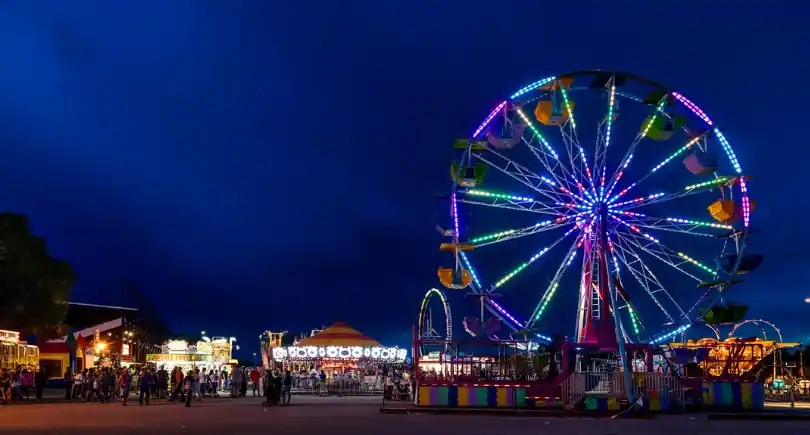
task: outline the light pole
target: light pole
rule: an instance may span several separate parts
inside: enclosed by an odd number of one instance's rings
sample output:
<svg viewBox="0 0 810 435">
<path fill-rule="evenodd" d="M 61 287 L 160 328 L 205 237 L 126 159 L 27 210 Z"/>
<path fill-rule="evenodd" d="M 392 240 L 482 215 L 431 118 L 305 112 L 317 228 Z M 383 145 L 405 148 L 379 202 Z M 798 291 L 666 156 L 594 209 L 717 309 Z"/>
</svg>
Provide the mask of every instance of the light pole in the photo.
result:
<svg viewBox="0 0 810 435">
<path fill-rule="evenodd" d="M 234 337 L 230 337 L 229 340 L 229 360 L 232 360 L 233 358 L 233 344 L 236 340 L 236 338 Z"/>
</svg>

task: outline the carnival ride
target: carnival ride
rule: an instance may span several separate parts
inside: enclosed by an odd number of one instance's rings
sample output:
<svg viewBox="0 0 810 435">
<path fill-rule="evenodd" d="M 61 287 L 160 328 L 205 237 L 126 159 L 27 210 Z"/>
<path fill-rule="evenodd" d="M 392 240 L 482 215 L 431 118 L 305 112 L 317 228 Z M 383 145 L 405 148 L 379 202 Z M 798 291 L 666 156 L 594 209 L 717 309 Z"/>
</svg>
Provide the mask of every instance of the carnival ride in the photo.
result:
<svg viewBox="0 0 810 435">
<path fill-rule="evenodd" d="M 770 321 L 759 319 L 748 319 L 732 325 L 725 339 L 717 327 L 711 326 L 714 336 L 697 340 L 685 340 L 680 343 L 670 343 L 668 351 L 668 363 L 679 365 L 694 363 L 700 373 L 683 373 L 687 376 L 695 376 L 713 378 L 735 377 L 754 378 L 767 366 L 773 371 L 768 375 L 773 379 L 780 377 L 784 368 L 781 359 L 782 354 L 781 349 L 796 347 L 801 344 L 784 342 L 781 331 Z M 762 336 L 740 336 L 737 330 L 746 325 L 756 326 Z M 772 332 L 770 339 L 768 329 Z"/>
<path fill-rule="evenodd" d="M 575 326 L 571 349 L 616 350 L 626 371 L 628 351 L 653 349 L 695 326 L 739 323 L 749 308 L 728 298 L 732 287 L 742 282 L 738 277 L 759 267 L 763 255 L 748 252 L 751 216 L 756 204 L 749 196 L 749 178 L 744 172 L 727 138 L 702 109 L 685 96 L 651 80 L 623 72 L 589 70 L 548 77 L 525 86 L 497 105 L 469 137 L 453 143 L 462 155 L 450 165 L 449 228 L 438 226 L 444 238 L 439 250 L 450 254 L 448 263 L 437 271 L 440 283 L 449 290 L 463 290 L 480 298 L 483 308 L 513 331 L 528 335 L 537 343 L 548 345 L 553 339 L 540 326 L 554 297 L 576 285 Z M 530 268 L 557 253 L 562 255 L 533 311 L 515 315 L 494 300 L 496 294 Z M 517 249 L 486 255 L 492 246 L 543 233 L 549 241 L 488 287 L 472 263 L 499 264 Z M 565 285 L 564 276 L 578 256 L 582 258 L 578 284 Z M 468 332 L 495 337 L 482 315 Z M 466 236 L 480 226 L 497 227 L 495 232 Z M 482 220 L 471 219 L 469 210 L 481 210 Z M 591 153 L 583 145 L 587 139 L 596 145 Z M 714 266 L 701 259 L 714 255 Z M 637 165 L 653 162 L 639 173 Z M 708 212 L 713 222 L 697 215 Z"/>
</svg>

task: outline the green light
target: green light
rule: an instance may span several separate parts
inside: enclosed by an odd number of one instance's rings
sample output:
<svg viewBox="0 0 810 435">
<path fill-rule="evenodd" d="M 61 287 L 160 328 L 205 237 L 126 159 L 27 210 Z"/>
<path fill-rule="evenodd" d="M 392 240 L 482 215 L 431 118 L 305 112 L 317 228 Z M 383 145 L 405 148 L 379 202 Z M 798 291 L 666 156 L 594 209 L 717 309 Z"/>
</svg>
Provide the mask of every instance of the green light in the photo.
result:
<svg viewBox="0 0 810 435">
<path fill-rule="evenodd" d="M 481 242 L 493 240 L 502 237 L 513 234 L 517 232 L 517 230 L 507 230 L 478 237 L 471 239 L 469 243 L 473 243 L 473 244 Z"/>
<path fill-rule="evenodd" d="M 717 184 L 722 184 L 728 182 L 732 178 L 723 176 L 724 177 L 719 177 L 713 180 L 708 181 L 691 185 L 685 187 L 684 190 L 691 190 Z"/>
<path fill-rule="evenodd" d="M 649 118 L 649 122 L 644 126 L 644 129 L 640 136 L 645 138 L 649 130 L 654 123 L 660 111 L 661 113 L 666 102 L 666 96 L 659 101 L 659 102 L 653 115 L 652 118 Z"/>
<path fill-rule="evenodd" d="M 492 192 L 483 190 L 475 189 L 469 189 L 465 193 L 472 196 L 477 196 L 486 197 L 516 201 L 533 201 L 534 198 L 515 195 L 500 193 Z"/>
<path fill-rule="evenodd" d="M 569 119 L 571 123 L 572 128 L 576 129 L 576 126 L 573 114 L 568 97 L 567 91 L 566 91 L 564 87 L 561 86 L 561 93 L 563 97 L 564 103 L 569 115 Z"/>
<path fill-rule="evenodd" d="M 716 271 L 694 259 L 680 252 L 677 252 L 677 255 L 683 259 L 714 275 Z"/>
<path fill-rule="evenodd" d="M 546 298 L 544 299 L 538 312 L 534 319 L 534 321 L 538 321 L 547 306 L 555 293 L 559 283 L 555 283 L 552 287 Z"/>
</svg>

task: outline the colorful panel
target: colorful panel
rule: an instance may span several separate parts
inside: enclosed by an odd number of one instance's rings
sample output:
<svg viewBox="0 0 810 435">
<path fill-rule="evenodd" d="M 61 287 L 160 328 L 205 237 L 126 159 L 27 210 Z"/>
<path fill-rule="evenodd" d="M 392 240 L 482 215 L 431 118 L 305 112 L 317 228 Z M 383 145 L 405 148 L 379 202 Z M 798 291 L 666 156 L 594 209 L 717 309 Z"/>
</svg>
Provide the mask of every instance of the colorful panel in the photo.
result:
<svg viewBox="0 0 810 435">
<path fill-rule="evenodd" d="M 751 383 L 747 382 L 719 381 L 713 382 L 704 382 L 702 385 L 702 391 L 703 405 L 709 407 L 716 407 L 731 408 L 743 410 L 756 410 L 764 408 L 764 385 L 756 382 Z"/>
</svg>

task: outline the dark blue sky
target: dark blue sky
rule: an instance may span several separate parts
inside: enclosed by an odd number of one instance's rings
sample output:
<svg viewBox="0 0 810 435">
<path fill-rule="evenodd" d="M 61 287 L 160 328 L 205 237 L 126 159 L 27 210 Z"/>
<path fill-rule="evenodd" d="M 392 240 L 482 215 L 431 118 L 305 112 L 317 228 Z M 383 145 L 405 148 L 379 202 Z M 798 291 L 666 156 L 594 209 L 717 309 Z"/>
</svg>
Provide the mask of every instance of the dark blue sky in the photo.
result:
<svg viewBox="0 0 810 435">
<path fill-rule="evenodd" d="M 725 131 L 752 181 L 752 196 L 758 200 L 752 243 L 768 259 L 740 290 L 740 298 L 752 304 L 751 316 L 772 319 L 798 339 L 810 340 L 810 331 L 797 329 L 810 306 L 800 302 L 810 294 L 801 270 L 808 262 L 810 236 L 800 223 L 810 211 L 810 202 L 804 199 L 808 86 L 806 5 L 772 0 L 767 9 L 755 4 L 685 1 L 675 6 L 640 1 L 572 2 L 511 1 L 507 2 L 413 1 L 302 1 L 298 2 L 189 0 L 137 2 L 30 0 L 4 2 L 0 13 L 0 141 L 3 208 L 30 216 L 35 231 L 47 237 L 53 254 L 70 260 L 80 277 L 74 300 L 120 304 L 122 281 L 131 279 L 160 306 L 174 328 L 254 339 L 262 329 L 303 330 L 341 319 L 380 339 L 406 344 L 423 293 L 437 282 L 436 193 L 449 188 L 447 163 L 453 158 L 452 139 L 469 134 L 496 102 L 533 80 L 573 70 L 595 68 L 626 70 L 665 83 L 701 105 Z M 458 310 L 470 303 L 457 298 Z"/>
</svg>

